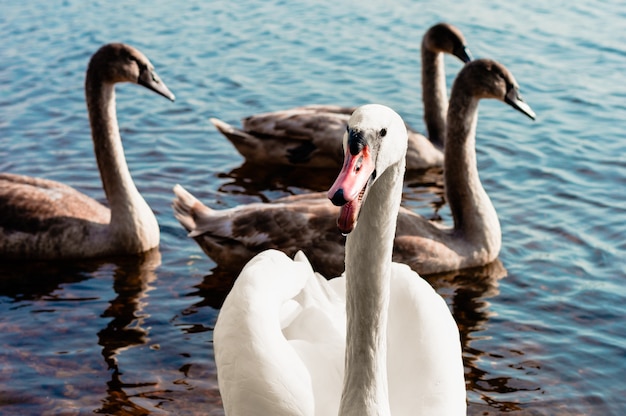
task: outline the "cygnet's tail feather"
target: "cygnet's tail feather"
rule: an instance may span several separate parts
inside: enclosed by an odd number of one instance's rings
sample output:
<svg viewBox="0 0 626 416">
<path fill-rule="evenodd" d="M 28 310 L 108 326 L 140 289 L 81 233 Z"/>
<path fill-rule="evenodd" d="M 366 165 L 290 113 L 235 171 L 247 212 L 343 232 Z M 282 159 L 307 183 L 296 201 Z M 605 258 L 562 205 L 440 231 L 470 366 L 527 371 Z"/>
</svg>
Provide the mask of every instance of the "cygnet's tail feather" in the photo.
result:
<svg viewBox="0 0 626 416">
<path fill-rule="evenodd" d="M 210 120 L 219 131 L 224 135 L 229 134 L 235 131 L 236 129 L 231 125 L 217 118 L 210 118 Z"/>
<path fill-rule="evenodd" d="M 222 134 L 235 144 L 239 143 L 242 141 L 248 142 L 250 140 L 254 140 L 256 138 L 246 132 L 235 127 L 219 119 L 215 118 L 210 118 L 210 120 L 218 130 Z"/>
<path fill-rule="evenodd" d="M 208 209 L 190 193 L 184 189 L 181 185 L 177 184 L 173 189 L 175 196 L 173 203 L 174 214 L 176 219 L 178 220 L 185 229 L 192 234 L 196 227 L 197 210 L 204 209 Z"/>
</svg>

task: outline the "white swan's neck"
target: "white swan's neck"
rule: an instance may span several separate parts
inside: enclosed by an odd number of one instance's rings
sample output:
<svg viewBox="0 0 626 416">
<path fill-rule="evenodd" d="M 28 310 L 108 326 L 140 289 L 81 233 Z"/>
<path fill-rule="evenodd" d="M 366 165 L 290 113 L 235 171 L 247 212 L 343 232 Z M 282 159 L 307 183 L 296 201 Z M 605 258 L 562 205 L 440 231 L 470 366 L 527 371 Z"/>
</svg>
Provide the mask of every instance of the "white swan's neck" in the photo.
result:
<svg viewBox="0 0 626 416">
<path fill-rule="evenodd" d="M 114 84 L 101 82 L 88 79 L 86 85 L 87 103 L 95 154 L 105 194 L 111 210 L 110 232 L 117 237 L 116 243 L 139 251 L 158 246 L 159 234 L 157 221 L 152 211 L 137 189 L 130 174 L 125 158 L 116 115 L 116 106 Z"/>
<path fill-rule="evenodd" d="M 444 57 L 443 53 L 433 52 L 422 45 L 422 96 L 424 107 L 424 118 L 428 133 L 428 139 L 435 145 L 443 150 L 446 131 L 446 121 L 448 106 L 445 72 Z"/>
<path fill-rule="evenodd" d="M 385 415 L 390 413 L 388 395 L 387 368 L 386 364 L 387 356 L 387 316 L 389 297 L 393 242 L 402 189 L 402 182 L 404 167 L 404 159 L 400 164 L 386 169 L 369 191 L 361 211 L 357 225 L 352 233 L 348 235 L 346 245 L 346 288 L 347 332 L 345 374 L 343 391 L 339 415 Z"/>
<path fill-rule="evenodd" d="M 477 165 L 475 146 L 479 99 L 470 94 L 462 92 L 451 97 L 448 123 L 447 127 L 448 131 L 444 155 L 444 179 L 446 194 L 454 222 L 455 230 L 460 231 L 465 239 L 485 249 L 490 253 L 498 253 L 501 242 L 500 224 L 494 207 L 483 187 L 480 180 Z"/>
</svg>

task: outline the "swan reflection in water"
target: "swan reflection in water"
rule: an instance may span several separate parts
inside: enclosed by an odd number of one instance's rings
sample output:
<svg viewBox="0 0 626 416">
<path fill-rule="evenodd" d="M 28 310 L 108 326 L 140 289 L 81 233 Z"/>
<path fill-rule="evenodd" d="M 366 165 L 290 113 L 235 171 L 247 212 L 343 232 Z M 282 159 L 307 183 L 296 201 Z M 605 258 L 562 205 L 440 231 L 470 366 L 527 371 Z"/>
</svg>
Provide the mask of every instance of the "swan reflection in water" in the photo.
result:
<svg viewBox="0 0 626 416">
<path fill-rule="evenodd" d="M 0 382 L 4 383 L 2 376 L 10 377 L 11 382 L 6 381 L 6 393 L 24 405 L 41 405 L 53 412 L 77 406 L 87 408 L 94 405 L 94 398 L 102 407 L 97 411 L 109 414 L 136 406 L 123 390 L 134 387 L 151 386 L 155 383 L 131 384 L 122 381 L 124 371 L 117 360 L 122 351 L 147 344 L 149 332 L 144 323 L 148 316 L 144 311 L 148 294 L 156 277 L 155 271 L 161 262 L 161 254 L 157 248 L 138 256 L 74 261 L 5 261 L 0 264 L 0 297 L 5 298 L 4 304 L 12 310 L 22 311 L 15 322 L 0 322 L 3 336 L 4 354 L 0 356 Z M 34 392 L 29 381 L 33 377 L 44 378 L 50 382 L 43 386 L 45 393 Z M 110 377 L 104 378 L 102 360 L 97 358 L 97 347 L 93 339 L 96 334 L 106 368 L 110 369 Z M 116 295 L 105 307 L 101 307 L 112 287 Z M 103 398 L 103 383 L 107 391 Z M 102 321 L 110 318 L 103 328 Z M 136 407 L 141 411 L 146 411 L 144 407 Z"/>
<path fill-rule="evenodd" d="M 540 386 L 535 383 L 524 381 L 525 371 L 520 378 L 503 377 L 493 370 L 490 362 L 514 362 L 517 368 L 523 371 L 527 364 L 523 353 L 514 345 L 501 345 L 497 351 L 481 349 L 481 341 L 489 336 L 489 332 L 498 331 L 492 318 L 498 315 L 491 306 L 490 300 L 500 295 L 499 283 L 509 274 L 499 258 L 487 265 L 458 271 L 428 276 L 426 278 L 446 300 L 459 327 L 465 371 L 465 377 L 469 403 L 468 414 L 478 414 L 491 415 L 495 407 L 504 412 L 511 412 L 523 410 L 519 402 L 506 400 L 507 396 L 514 392 L 541 390 Z"/>
<path fill-rule="evenodd" d="M 161 263 L 161 254 L 157 248 L 134 258 L 118 259 L 113 275 L 113 287 L 116 297 L 110 301 L 106 310 L 102 313 L 101 317 L 111 318 L 108 324 L 98 332 L 98 344 L 102 346 L 102 355 L 111 373 L 111 378 L 107 383 L 107 396 L 102 401 L 104 405 L 96 412 L 111 413 L 132 407 L 136 410 L 146 411 L 144 407 L 137 406 L 131 400 L 125 389 L 155 386 L 159 383 L 151 382 L 130 383 L 122 381 L 123 371 L 119 364 L 118 357 L 125 350 L 147 344 L 149 332 L 145 325 L 145 320 L 150 316 L 143 310 L 147 304 L 148 292 L 153 289 L 152 283 L 157 279 L 155 271 Z"/>
<path fill-rule="evenodd" d="M 309 169 L 301 167 L 289 166 L 258 165 L 251 162 L 244 162 L 238 167 L 233 169 L 227 173 L 220 173 L 219 177 L 226 180 L 218 189 L 219 193 L 234 194 L 241 194 L 259 197 L 262 202 L 271 202 L 271 192 L 280 192 L 282 197 L 294 193 L 297 188 L 307 192 L 327 192 L 337 176 L 338 170 L 329 168 L 325 169 L 316 169 L 313 175 Z M 419 192 L 423 190 L 428 190 L 438 194 L 443 194 L 442 168 L 431 168 L 420 171 L 406 171 L 405 176 L 405 188 L 404 193 Z M 198 183 L 198 188 L 202 188 L 202 184 Z M 203 196 L 198 192 L 198 198 Z"/>
</svg>

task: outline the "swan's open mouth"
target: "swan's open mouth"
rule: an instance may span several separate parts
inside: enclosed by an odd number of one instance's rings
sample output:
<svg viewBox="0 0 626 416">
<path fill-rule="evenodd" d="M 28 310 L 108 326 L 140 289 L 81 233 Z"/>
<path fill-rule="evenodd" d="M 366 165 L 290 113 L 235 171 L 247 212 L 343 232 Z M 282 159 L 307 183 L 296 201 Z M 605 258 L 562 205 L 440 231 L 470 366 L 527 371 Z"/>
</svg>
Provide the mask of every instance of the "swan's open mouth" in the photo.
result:
<svg viewBox="0 0 626 416">
<path fill-rule="evenodd" d="M 357 154 L 351 154 L 349 150 L 346 152 L 344 165 L 335 182 L 328 192 L 328 197 L 333 204 L 341 207 L 337 223 L 340 231 L 344 234 L 350 233 L 355 227 L 358 217 L 367 189 L 370 179 L 374 176 L 375 168 L 368 146 L 364 146 Z"/>
<path fill-rule="evenodd" d="M 338 221 L 337 220 L 338 227 L 342 234 L 346 235 L 351 232 L 354 228 L 356 224 L 364 196 L 367 188 L 367 183 L 362 189 L 358 196 L 355 200 L 349 202 L 342 206 L 341 205 Z"/>
</svg>

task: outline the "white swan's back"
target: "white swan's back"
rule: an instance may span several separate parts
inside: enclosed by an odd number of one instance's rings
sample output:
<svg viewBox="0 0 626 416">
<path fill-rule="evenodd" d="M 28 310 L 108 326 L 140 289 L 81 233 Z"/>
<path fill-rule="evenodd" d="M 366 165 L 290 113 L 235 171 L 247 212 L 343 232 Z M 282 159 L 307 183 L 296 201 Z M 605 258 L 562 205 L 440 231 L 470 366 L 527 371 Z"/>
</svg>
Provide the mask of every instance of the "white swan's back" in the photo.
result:
<svg viewBox="0 0 626 416">
<path fill-rule="evenodd" d="M 321 415 L 337 414 L 343 381 L 346 325 L 345 316 L 345 275 L 328 281 L 313 271 L 303 253 L 299 252 L 293 260 L 274 249 L 259 254 L 247 264 L 224 302 L 214 330 L 215 352 L 220 389 L 228 415 L 270 414 L 275 415 Z M 390 406 L 393 415 L 459 415 L 465 412 L 465 389 L 459 336 L 456 324 L 445 302 L 429 284 L 407 266 L 394 263 L 392 271 L 388 330 L 388 369 Z"/>
</svg>

